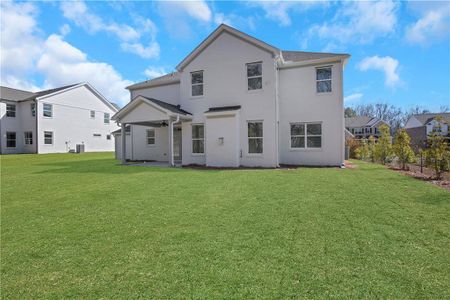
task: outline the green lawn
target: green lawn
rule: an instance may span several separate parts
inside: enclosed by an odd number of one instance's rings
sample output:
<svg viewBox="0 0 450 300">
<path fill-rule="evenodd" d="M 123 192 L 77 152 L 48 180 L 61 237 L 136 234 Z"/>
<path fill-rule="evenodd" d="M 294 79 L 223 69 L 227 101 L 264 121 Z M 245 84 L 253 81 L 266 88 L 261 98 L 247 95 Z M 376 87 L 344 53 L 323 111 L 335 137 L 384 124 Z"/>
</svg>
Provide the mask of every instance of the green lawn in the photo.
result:
<svg viewBox="0 0 450 300">
<path fill-rule="evenodd" d="M 358 169 L 304 168 L 292 170 L 199 170 L 119 166 L 110 154 L 93 154 L 19 155 L 1 156 L 1 288 L 2 298 L 193 298 L 434 298 L 450 298 L 450 192 L 399 174 L 377 165 L 358 163 Z"/>
</svg>

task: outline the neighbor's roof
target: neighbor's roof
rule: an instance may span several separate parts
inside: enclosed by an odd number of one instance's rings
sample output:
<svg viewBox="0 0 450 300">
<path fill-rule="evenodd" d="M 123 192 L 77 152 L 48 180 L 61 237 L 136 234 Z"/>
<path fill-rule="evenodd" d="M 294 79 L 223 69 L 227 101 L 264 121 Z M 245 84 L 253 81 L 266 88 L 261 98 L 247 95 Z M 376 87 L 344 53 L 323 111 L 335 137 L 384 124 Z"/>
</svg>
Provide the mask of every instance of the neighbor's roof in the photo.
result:
<svg viewBox="0 0 450 300">
<path fill-rule="evenodd" d="M 363 127 L 368 126 L 370 127 L 375 125 L 379 122 L 387 123 L 381 119 L 376 117 L 362 116 L 356 116 L 358 117 L 353 117 L 345 118 L 345 127 Z"/>
<path fill-rule="evenodd" d="M 34 93 L 32 92 L 16 89 L 4 86 L 0 86 L 0 99 L 2 100 L 15 101 L 20 101 L 33 95 Z"/>
<path fill-rule="evenodd" d="M 412 115 L 423 125 L 425 125 L 426 124 L 437 117 L 440 116 L 444 119 L 445 122 L 450 122 L 450 113 L 427 113 L 423 114 L 418 114 Z"/>
<path fill-rule="evenodd" d="M 30 100 L 34 100 L 37 98 L 47 95 L 63 90 L 80 84 L 81 83 L 76 83 L 78 84 L 73 84 L 60 87 L 46 90 L 40 91 L 35 93 L 31 96 L 23 100 L 24 101 Z"/>
</svg>

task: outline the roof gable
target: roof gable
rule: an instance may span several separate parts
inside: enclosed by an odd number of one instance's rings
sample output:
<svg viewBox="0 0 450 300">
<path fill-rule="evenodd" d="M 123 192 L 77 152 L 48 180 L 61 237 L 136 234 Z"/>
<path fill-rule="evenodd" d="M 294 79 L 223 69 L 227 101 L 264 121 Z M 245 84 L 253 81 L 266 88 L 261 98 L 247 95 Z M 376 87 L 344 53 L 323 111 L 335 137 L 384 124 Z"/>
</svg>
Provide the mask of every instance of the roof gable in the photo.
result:
<svg viewBox="0 0 450 300">
<path fill-rule="evenodd" d="M 231 27 L 224 24 L 222 24 L 214 31 L 204 40 L 186 57 L 178 64 L 176 68 L 178 71 L 182 71 L 185 67 L 201 53 L 222 34 L 226 32 L 227 33 L 237 38 L 275 55 L 280 55 L 280 51 L 279 49 L 264 42 Z"/>
</svg>

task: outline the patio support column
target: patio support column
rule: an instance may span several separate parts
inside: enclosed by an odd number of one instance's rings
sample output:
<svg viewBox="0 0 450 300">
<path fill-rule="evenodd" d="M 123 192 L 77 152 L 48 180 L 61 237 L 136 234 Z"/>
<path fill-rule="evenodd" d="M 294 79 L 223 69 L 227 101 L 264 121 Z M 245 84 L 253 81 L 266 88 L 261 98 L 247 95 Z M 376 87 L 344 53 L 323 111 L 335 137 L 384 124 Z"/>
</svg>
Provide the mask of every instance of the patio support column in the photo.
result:
<svg viewBox="0 0 450 300">
<path fill-rule="evenodd" d="M 122 153 L 121 158 L 122 164 L 126 164 L 126 125 L 125 123 L 121 123 L 121 155 Z"/>
<path fill-rule="evenodd" d="M 170 166 L 174 166 L 173 141 L 173 123 L 174 123 L 172 119 L 169 119 L 169 124 L 168 128 L 169 132 L 169 162 Z"/>
</svg>

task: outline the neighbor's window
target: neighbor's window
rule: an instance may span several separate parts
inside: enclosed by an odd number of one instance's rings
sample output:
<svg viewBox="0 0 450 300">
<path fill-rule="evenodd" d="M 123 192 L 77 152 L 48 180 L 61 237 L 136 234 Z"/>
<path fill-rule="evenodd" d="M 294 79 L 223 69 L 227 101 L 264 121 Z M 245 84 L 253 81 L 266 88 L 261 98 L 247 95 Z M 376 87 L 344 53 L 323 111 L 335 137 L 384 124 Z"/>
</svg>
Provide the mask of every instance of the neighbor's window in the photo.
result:
<svg viewBox="0 0 450 300">
<path fill-rule="evenodd" d="M 203 154 L 204 152 L 204 125 L 202 124 L 196 124 L 192 125 L 192 153 L 197 154 Z"/>
<path fill-rule="evenodd" d="M 12 104 L 6 104 L 6 116 L 9 117 L 16 117 L 16 105 Z"/>
<path fill-rule="evenodd" d="M 33 136 L 32 132 L 24 132 L 24 137 L 25 145 L 32 145 L 33 143 Z"/>
<path fill-rule="evenodd" d="M 31 103 L 30 107 L 31 109 L 31 114 L 34 118 L 36 115 L 36 105 L 35 103 Z"/>
<path fill-rule="evenodd" d="M 53 115 L 53 106 L 52 104 L 48 104 L 44 103 L 43 106 L 43 116 L 46 117 L 52 117 Z"/>
<path fill-rule="evenodd" d="M 53 143 L 53 132 L 49 131 L 44 131 L 44 144 L 47 145 L 52 145 Z"/>
<path fill-rule="evenodd" d="M 263 153 L 263 122 L 259 121 L 257 122 L 248 122 L 248 153 Z"/>
<path fill-rule="evenodd" d="M 104 113 L 104 124 L 109 124 L 110 122 L 110 114 L 108 113 Z"/>
<path fill-rule="evenodd" d="M 332 71 L 331 67 L 324 67 L 322 68 L 317 68 L 316 71 L 316 85 L 317 93 L 324 93 L 331 92 L 332 90 L 332 80 L 331 82 L 332 75 Z"/>
<path fill-rule="evenodd" d="M 155 145 L 155 130 L 153 129 L 148 129 L 147 132 L 147 137 L 146 135 L 147 141 L 147 145 Z"/>
<path fill-rule="evenodd" d="M 261 61 L 256 63 L 249 63 L 246 65 L 247 69 L 248 90 L 255 90 L 262 89 L 262 65 Z"/>
<path fill-rule="evenodd" d="M 295 149 L 296 148 L 322 148 L 322 123 L 290 123 L 291 143 L 291 148 Z"/>
<path fill-rule="evenodd" d="M 6 132 L 6 147 L 11 148 L 15 148 L 16 146 L 16 132 Z"/>
<path fill-rule="evenodd" d="M 94 119 L 95 117 L 95 110 L 90 110 L 90 118 Z"/>
<path fill-rule="evenodd" d="M 194 96 L 202 96 L 204 91 L 203 88 L 204 81 L 203 80 L 203 71 L 197 71 L 191 73 L 191 95 Z"/>
</svg>

